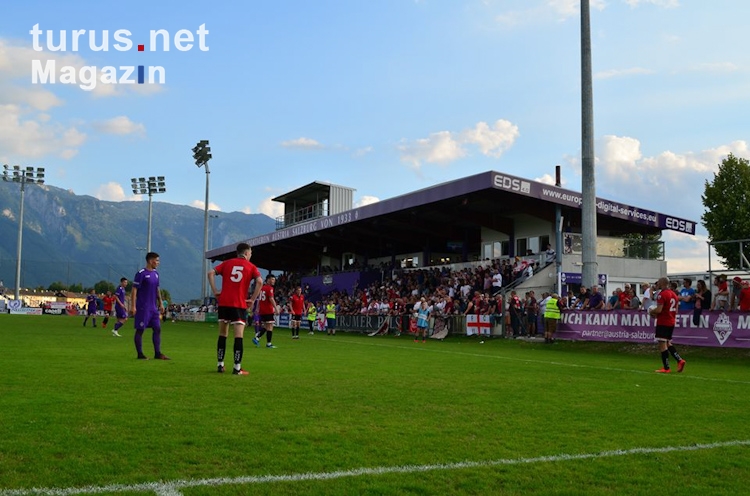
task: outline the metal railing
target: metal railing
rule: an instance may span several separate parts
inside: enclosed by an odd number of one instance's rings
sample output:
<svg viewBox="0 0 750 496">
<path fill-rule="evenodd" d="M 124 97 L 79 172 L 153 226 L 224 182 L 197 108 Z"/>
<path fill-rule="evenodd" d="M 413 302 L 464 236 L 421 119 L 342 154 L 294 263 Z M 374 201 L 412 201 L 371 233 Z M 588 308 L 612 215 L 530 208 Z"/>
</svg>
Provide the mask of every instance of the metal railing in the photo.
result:
<svg viewBox="0 0 750 496">
<path fill-rule="evenodd" d="M 328 206 L 327 202 L 322 202 L 299 209 L 276 218 L 276 231 L 296 224 L 323 217 L 328 215 Z"/>
</svg>

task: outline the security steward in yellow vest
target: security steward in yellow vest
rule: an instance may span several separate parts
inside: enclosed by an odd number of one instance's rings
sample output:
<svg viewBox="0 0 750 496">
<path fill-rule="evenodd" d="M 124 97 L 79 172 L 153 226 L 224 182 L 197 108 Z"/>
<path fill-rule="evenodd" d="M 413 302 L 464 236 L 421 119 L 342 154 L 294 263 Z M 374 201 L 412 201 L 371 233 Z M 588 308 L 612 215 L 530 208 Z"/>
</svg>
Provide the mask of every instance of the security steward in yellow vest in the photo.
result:
<svg viewBox="0 0 750 496">
<path fill-rule="evenodd" d="M 561 312 L 559 304 L 559 294 L 553 293 L 547 301 L 545 307 L 544 313 L 545 335 L 545 343 L 549 344 L 554 342 L 554 333 L 556 332 L 558 323 L 561 318 Z"/>
<path fill-rule="evenodd" d="M 336 306 L 334 302 L 329 302 L 326 306 L 327 333 L 327 334 L 331 335 L 335 335 L 336 313 Z"/>
<path fill-rule="evenodd" d="M 307 317 L 309 329 L 309 333 L 310 335 L 314 334 L 314 324 L 316 320 L 317 316 L 317 310 L 314 304 L 308 303 L 307 313 Z"/>
</svg>

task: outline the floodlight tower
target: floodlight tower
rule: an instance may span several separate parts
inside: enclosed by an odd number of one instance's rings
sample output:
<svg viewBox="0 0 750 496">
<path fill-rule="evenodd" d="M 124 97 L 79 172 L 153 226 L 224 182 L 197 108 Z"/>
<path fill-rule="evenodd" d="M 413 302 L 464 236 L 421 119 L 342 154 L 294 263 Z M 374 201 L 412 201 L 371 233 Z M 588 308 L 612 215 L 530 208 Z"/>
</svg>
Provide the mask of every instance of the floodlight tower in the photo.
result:
<svg viewBox="0 0 750 496">
<path fill-rule="evenodd" d="M 151 250 L 152 228 L 152 195 L 166 192 L 165 176 L 152 176 L 147 178 L 142 177 L 131 179 L 132 185 L 132 190 L 134 194 L 148 194 L 149 199 L 148 208 L 148 220 L 147 243 L 147 253 L 153 251 Z"/>
<path fill-rule="evenodd" d="M 16 301 L 20 301 L 22 238 L 23 232 L 24 206 L 25 186 L 27 183 L 32 184 L 44 184 L 45 168 L 28 167 L 22 168 L 15 164 L 12 168 L 6 164 L 3 167 L 3 181 L 20 183 L 20 189 L 21 195 L 20 200 L 19 223 L 17 250 L 15 285 L 14 297 Z"/>
<path fill-rule="evenodd" d="M 207 261 L 204 254 L 208 251 L 208 234 L 209 212 L 209 177 L 210 173 L 208 161 L 212 158 L 208 140 L 200 140 L 192 150 L 196 166 L 200 168 L 204 167 L 206 175 L 204 214 L 204 242 L 201 268 L 203 268 L 201 276 L 202 284 L 201 296 L 204 302 L 207 295 L 206 279 L 207 267 Z"/>
<path fill-rule="evenodd" d="M 595 179 L 595 164 L 592 69 L 590 23 L 590 0 L 581 0 L 581 52 L 582 124 L 582 203 L 581 207 L 582 225 L 582 282 L 587 288 L 598 283 L 598 267 L 596 242 L 597 238 L 596 194 Z"/>
</svg>

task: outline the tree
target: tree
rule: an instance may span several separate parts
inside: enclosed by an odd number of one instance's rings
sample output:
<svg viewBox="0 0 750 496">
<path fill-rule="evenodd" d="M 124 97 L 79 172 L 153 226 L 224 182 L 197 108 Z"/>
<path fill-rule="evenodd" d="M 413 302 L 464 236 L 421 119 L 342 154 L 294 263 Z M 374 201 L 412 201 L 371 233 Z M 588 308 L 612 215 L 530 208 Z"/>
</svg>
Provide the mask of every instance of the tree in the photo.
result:
<svg viewBox="0 0 750 496">
<path fill-rule="evenodd" d="M 701 216 L 702 223 L 709 234 L 709 240 L 713 242 L 735 240 L 750 239 L 750 163 L 747 159 L 739 158 L 730 153 L 719 165 L 719 169 L 712 182 L 706 181 L 702 202 L 707 211 Z M 732 243 L 714 244 L 717 255 L 722 258 L 729 269 L 738 269 L 743 267 L 738 244 Z M 744 242 L 743 247 L 743 255 L 750 260 L 750 242 Z"/>
<path fill-rule="evenodd" d="M 97 294 L 103 294 L 109 291 L 114 292 L 116 288 L 114 286 L 111 282 L 105 280 L 101 280 L 95 284 L 94 289 Z"/>
<path fill-rule="evenodd" d="M 171 303 L 172 301 L 171 296 L 168 290 L 164 289 L 160 289 L 160 292 L 163 300 L 169 302 L 167 303 Z"/>
<path fill-rule="evenodd" d="M 661 233 L 651 234 L 646 234 L 632 233 L 623 236 L 624 240 L 624 253 L 626 257 L 651 260 L 664 260 L 664 242 L 661 242 Z"/>
<path fill-rule="evenodd" d="M 75 283 L 70 285 L 68 289 L 70 292 L 77 293 L 83 293 L 84 289 L 82 283 Z"/>
<path fill-rule="evenodd" d="M 51 291 L 65 291 L 68 289 L 66 285 L 59 281 L 57 281 L 50 284 L 47 289 Z"/>
</svg>

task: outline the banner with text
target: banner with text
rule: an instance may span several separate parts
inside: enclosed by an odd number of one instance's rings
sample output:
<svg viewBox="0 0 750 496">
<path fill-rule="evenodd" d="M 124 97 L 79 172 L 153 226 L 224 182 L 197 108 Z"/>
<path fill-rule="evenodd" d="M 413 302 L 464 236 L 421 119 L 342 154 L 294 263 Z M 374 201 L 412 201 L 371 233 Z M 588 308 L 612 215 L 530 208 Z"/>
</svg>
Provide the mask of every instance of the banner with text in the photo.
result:
<svg viewBox="0 0 750 496">
<path fill-rule="evenodd" d="M 556 335 L 559 339 L 593 341 L 612 341 L 642 343 L 651 343 L 655 341 L 654 335 L 655 319 L 643 311 L 615 310 L 611 311 L 564 311 Z M 673 343 L 696 346 L 750 348 L 750 313 L 714 311 L 703 311 L 696 326 L 693 322 L 693 312 L 678 313 L 673 336 Z"/>
</svg>

